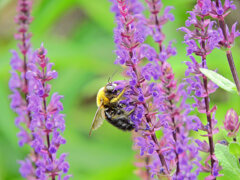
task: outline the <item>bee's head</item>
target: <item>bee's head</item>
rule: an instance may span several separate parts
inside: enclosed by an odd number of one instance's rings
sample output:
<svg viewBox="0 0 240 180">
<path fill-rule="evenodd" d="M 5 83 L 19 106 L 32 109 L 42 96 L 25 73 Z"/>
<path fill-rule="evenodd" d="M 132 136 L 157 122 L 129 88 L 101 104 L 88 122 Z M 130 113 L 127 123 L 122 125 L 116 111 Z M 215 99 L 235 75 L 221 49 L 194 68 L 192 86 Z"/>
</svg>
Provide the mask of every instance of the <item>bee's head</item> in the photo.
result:
<svg viewBox="0 0 240 180">
<path fill-rule="evenodd" d="M 105 86 L 105 88 L 107 92 L 114 92 L 116 87 L 116 84 L 115 84 L 111 82 L 109 83 Z"/>
</svg>

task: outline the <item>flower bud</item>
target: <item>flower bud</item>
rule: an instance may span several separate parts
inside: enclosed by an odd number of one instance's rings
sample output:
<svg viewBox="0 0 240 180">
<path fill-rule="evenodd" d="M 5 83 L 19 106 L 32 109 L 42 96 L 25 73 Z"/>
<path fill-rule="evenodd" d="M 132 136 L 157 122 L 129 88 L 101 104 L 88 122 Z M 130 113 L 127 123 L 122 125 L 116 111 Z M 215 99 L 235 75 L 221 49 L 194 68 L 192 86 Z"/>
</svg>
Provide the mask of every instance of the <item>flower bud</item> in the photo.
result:
<svg viewBox="0 0 240 180">
<path fill-rule="evenodd" d="M 224 126 L 227 131 L 236 132 L 239 128 L 239 119 L 237 114 L 233 109 L 229 109 L 231 110 L 228 110 L 225 117 Z"/>
</svg>

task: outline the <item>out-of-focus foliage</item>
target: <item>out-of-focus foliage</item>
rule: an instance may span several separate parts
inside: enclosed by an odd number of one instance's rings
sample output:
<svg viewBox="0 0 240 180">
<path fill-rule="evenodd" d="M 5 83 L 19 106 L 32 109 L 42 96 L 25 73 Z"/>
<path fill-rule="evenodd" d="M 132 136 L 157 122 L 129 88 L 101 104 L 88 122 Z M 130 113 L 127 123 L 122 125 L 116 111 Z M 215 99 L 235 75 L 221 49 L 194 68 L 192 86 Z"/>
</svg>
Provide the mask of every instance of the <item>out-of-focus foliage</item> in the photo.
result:
<svg viewBox="0 0 240 180">
<path fill-rule="evenodd" d="M 74 175 L 74 179 L 95 180 L 132 180 L 139 178 L 132 173 L 135 169 L 133 164 L 135 152 L 131 149 L 132 147 L 131 134 L 120 131 L 106 123 L 89 138 L 88 134 L 92 119 L 96 110 L 95 97 L 98 89 L 106 84 L 109 77 L 116 71 L 119 71 L 112 79 L 117 80 L 121 78 L 119 67 L 114 65 L 115 56 L 114 54 L 113 31 L 114 26 L 113 15 L 109 10 L 111 3 L 107 0 L 35 0 L 33 14 L 34 20 L 30 28 L 33 34 L 32 42 L 34 48 L 38 48 L 42 41 L 47 49 L 51 61 L 55 63 L 54 68 L 58 71 L 59 77 L 52 84 L 53 90 L 58 92 L 65 97 L 63 101 L 66 117 L 66 130 L 64 135 L 67 140 L 67 144 L 61 147 L 62 152 L 69 152 L 68 159 L 70 163 L 70 173 Z M 0 119 L 0 180 L 13 180 L 22 179 L 18 172 L 19 166 L 16 161 L 24 158 L 28 152 L 28 148 L 20 148 L 16 137 L 17 129 L 14 125 L 14 120 L 15 114 L 9 109 L 9 93 L 8 84 L 10 67 L 9 64 L 11 56 L 9 49 L 16 49 L 16 42 L 13 38 L 16 26 L 13 22 L 17 0 L 0 0 Z M 170 0 L 172 1 L 162 0 L 167 5 L 172 5 L 176 7 L 173 11 L 176 20 L 166 25 L 164 29 L 168 40 L 176 40 L 175 44 L 179 54 L 170 60 L 178 80 L 180 81 L 184 76 L 185 66 L 182 62 L 187 58 L 185 55 L 185 47 L 182 43 L 183 39 L 183 33 L 175 30 L 184 24 L 187 17 L 186 12 L 192 9 L 195 2 L 194 0 Z M 218 108 L 216 116 L 219 123 L 219 127 L 223 126 L 222 122 L 227 109 L 233 108 L 240 114 L 240 98 L 236 95 L 228 93 L 220 89 L 211 97 L 213 104 L 217 104 Z M 218 50 L 209 55 L 208 65 L 210 69 L 218 69 L 218 72 L 228 79 L 232 79 L 225 55 L 224 51 Z M 239 46 L 238 42 L 233 49 L 233 54 L 238 72 L 240 72 Z M 235 22 L 240 15 L 235 13 L 229 21 L 230 23 Z M 224 137 L 220 133 L 215 139 L 215 141 Z M 204 117 L 201 120 L 206 121 Z M 205 173 L 200 175 L 204 177 Z"/>
</svg>

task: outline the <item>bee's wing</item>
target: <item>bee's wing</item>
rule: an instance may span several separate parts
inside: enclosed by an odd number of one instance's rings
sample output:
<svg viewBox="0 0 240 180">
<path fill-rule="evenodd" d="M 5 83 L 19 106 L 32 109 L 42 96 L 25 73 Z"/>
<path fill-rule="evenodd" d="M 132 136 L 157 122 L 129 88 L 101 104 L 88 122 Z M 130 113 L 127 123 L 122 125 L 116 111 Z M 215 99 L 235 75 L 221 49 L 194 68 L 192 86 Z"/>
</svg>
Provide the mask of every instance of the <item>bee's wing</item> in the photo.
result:
<svg viewBox="0 0 240 180">
<path fill-rule="evenodd" d="M 101 103 L 97 110 L 93 120 L 92 125 L 90 130 L 89 135 L 90 136 L 92 132 L 92 130 L 95 130 L 101 126 L 105 118 L 104 110 L 103 106 L 102 108 L 103 103 L 102 101 Z"/>
</svg>

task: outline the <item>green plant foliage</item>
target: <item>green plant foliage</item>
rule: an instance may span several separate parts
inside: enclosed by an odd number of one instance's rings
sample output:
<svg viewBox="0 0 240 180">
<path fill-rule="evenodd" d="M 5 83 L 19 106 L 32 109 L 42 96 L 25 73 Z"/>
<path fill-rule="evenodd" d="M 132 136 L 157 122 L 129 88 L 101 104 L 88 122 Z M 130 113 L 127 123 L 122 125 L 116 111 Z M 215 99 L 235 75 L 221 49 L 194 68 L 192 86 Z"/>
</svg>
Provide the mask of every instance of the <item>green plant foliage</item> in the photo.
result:
<svg viewBox="0 0 240 180">
<path fill-rule="evenodd" d="M 227 146 L 220 144 L 216 144 L 215 147 L 215 154 L 223 169 L 224 178 L 230 178 L 232 180 L 238 180 L 240 176 L 240 169 L 239 169 L 237 164 L 238 160 L 236 159 L 234 155 L 233 155 L 229 152 L 229 148 Z"/>
<path fill-rule="evenodd" d="M 220 87 L 225 90 L 232 93 L 237 93 L 237 89 L 235 84 L 226 78 L 219 74 L 214 71 L 208 69 L 200 68 L 200 71 L 211 80 Z"/>
<path fill-rule="evenodd" d="M 239 158 L 240 156 L 240 145 L 239 144 L 234 142 L 235 143 L 230 143 L 229 146 L 229 150 L 231 154 L 232 154 L 237 158 Z"/>
</svg>

